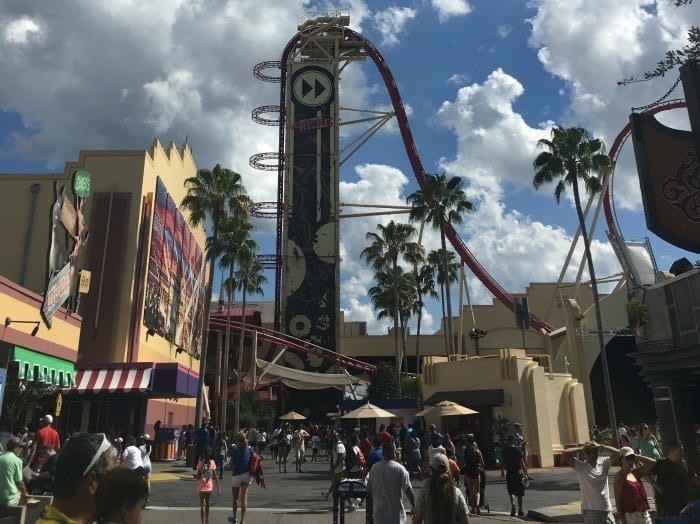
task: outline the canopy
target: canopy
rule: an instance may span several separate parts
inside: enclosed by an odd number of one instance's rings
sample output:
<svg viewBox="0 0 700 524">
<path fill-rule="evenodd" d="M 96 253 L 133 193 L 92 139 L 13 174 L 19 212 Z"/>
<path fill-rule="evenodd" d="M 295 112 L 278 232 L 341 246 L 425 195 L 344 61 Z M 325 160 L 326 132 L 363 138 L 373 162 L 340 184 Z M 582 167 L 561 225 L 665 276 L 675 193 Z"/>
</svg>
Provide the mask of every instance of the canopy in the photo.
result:
<svg viewBox="0 0 700 524">
<path fill-rule="evenodd" d="M 430 417 L 450 416 L 467 415 L 478 414 L 478 412 L 455 402 L 445 400 L 437 403 L 432 406 L 429 406 L 416 414 L 417 416 Z"/>
<path fill-rule="evenodd" d="M 291 411 L 279 417 L 280 420 L 304 420 L 307 418 L 306 417 L 299 413 L 295 411 Z"/>
<path fill-rule="evenodd" d="M 343 419 L 356 419 L 379 418 L 392 418 L 398 416 L 395 414 L 385 410 L 373 404 L 368 401 L 367 403 L 354 410 L 351 411 L 341 417 Z"/>
<path fill-rule="evenodd" d="M 347 386 L 352 385 L 368 385 L 367 381 L 347 373 L 319 373 L 306 371 L 290 368 L 276 364 L 260 359 L 256 359 L 256 364 L 261 373 L 264 372 L 265 379 L 276 380 L 280 380 L 287 386 L 296 389 L 305 389 L 309 390 L 318 389 L 323 389 L 333 387 L 342 390 Z"/>
</svg>

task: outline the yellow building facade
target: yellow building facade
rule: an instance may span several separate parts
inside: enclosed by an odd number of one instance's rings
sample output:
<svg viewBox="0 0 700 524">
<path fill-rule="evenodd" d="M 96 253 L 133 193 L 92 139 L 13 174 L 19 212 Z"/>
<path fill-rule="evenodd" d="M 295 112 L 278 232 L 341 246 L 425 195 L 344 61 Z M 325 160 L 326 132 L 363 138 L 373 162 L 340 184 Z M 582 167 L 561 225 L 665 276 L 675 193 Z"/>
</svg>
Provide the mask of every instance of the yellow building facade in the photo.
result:
<svg viewBox="0 0 700 524">
<path fill-rule="evenodd" d="M 61 425 L 67 431 L 122 431 L 128 434 L 152 432 L 153 422 L 160 420 L 163 426 L 178 426 L 193 421 L 199 362 L 199 343 L 206 277 L 206 265 L 204 259 L 205 231 L 191 228 L 179 209 L 179 203 L 185 195 L 184 179 L 196 175 L 197 169 L 189 147 L 178 148 L 172 142 L 166 149 L 156 140 L 149 150 L 105 151 L 81 151 L 77 161 L 66 163 L 64 173 L 53 175 L 0 175 L 0 207 L 11 211 L 15 222 L 3 220 L 0 229 L 12 241 L 0 268 L 2 276 L 36 294 L 44 293 L 47 279 L 47 252 L 50 240 L 49 214 L 60 186 L 68 187 L 76 170 L 90 173 L 91 190 L 84 207 L 84 219 L 88 234 L 77 265 L 90 272 L 89 291 L 80 295 L 76 331 L 63 343 L 74 350 L 75 372 L 72 387 L 65 391 Z M 50 329 L 58 336 L 61 315 Z"/>
</svg>

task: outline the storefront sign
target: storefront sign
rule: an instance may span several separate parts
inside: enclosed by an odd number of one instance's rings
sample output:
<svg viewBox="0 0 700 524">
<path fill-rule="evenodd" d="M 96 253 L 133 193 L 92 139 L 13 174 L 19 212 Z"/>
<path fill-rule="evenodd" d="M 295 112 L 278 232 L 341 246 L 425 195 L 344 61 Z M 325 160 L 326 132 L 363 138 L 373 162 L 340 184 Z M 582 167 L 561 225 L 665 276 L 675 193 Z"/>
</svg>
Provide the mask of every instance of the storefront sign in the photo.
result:
<svg viewBox="0 0 700 524">
<path fill-rule="evenodd" d="M 91 177 L 88 171 L 83 170 L 79 170 L 74 173 L 73 177 L 72 186 L 73 193 L 78 197 L 85 198 L 90 195 L 91 187 Z"/>
<path fill-rule="evenodd" d="M 49 282 L 42 307 L 42 311 L 43 317 L 49 327 L 51 327 L 52 318 L 55 313 L 70 296 L 70 264 L 65 264 L 61 270 L 49 280 Z"/>
<path fill-rule="evenodd" d="M 90 291 L 91 278 L 91 272 L 84 269 L 80 271 L 79 282 L 79 293 L 86 294 Z"/>
<path fill-rule="evenodd" d="M 13 350 L 11 360 L 18 362 L 18 378 L 21 380 L 42 382 L 61 387 L 69 387 L 74 386 L 75 366 L 73 362 L 35 351 L 30 350 L 16 345 Z"/>
<path fill-rule="evenodd" d="M 62 398 L 62 394 L 60 391 L 57 393 L 56 402 L 54 416 L 59 417 L 61 414 L 63 400 Z"/>
</svg>

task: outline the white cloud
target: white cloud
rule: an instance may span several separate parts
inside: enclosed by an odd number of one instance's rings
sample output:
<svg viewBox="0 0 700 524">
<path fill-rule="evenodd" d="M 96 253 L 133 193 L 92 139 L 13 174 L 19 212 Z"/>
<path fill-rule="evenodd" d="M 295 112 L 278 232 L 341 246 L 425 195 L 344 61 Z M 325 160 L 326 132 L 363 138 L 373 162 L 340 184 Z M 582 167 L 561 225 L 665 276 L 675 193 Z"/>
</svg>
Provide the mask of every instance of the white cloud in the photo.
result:
<svg viewBox="0 0 700 524">
<path fill-rule="evenodd" d="M 445 159 L 441 160 L 441 167 L 452 174 L 465 177 L 470 184 L 486 189 L 496 194 L 501 194 L 503 184 L 509 183 L 518 188 L 530 187 L 531 181 L 530 165 L 537 152 L 537 140 L 548 136 L 549 130 L 531 128 L 512 107 L 515 102 L 524 92 L 522 84 L 499 68 L 490 74 L 483 84 L 475 84 L 459 89 L 456 100 L 444 102 L 438 112 L 440 121 L 454 132 L 457 138 L 457 157 L 451 160 Z M 503 155 L 503 147 L 507 144 L 509 154 Z"/>
<path fill-rule="evenodd" d="M 403 7 L 391 6 L 385 10 L 374 13 L 374 24 L 381 37 L 381 43 L 383 46 L 390 47 L 399 43 L 399 36 L 403 31 L 408 22 L 416 17 L 417 13 L 415 9 L 408 7 Z"/>
<path fill-rule="evenodd" d="M 460 86 L 466 84 L 469 80 L 469 76 L 466 74 L 456 74 L 458 73 L 451 75 L 448 79 L 446 83 L 449 85 L 449 84 L 458 85 Z"/>
<path fill-rule="evenodd" d="M 500 38 L 505 38 L 509 35 L 512 30 L 511 26 L 505 25 L 499 25 L 497 28 L 497 32 Z"/>
<path fill-rule="evenodd" d="M 30 18 L 26 17 L 22 17 L 8 23 L 5 30 L 5 41 L 12 44 L 26 44 L 31 40 L 35 40 L 41 36 L 41 30 L 37 22 Z"/>
<path fill-rule="evenodd" d="M 467 15 L 472 11 L 472 7 L 467 0 L 431 0 L 431 4 L 436 11 L 437 11 L 440 22 L 444 22 L 453 17 Z"/>
</svg>

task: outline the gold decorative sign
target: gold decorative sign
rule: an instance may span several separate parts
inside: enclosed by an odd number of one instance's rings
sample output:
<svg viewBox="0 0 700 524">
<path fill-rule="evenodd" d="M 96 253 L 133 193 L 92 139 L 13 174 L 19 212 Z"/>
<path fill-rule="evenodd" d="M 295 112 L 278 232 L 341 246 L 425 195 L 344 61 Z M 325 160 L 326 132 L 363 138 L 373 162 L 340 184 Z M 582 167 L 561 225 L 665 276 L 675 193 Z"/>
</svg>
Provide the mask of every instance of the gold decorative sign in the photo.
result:
<svg viewBox="0 0 700 524">
<path fill-rule="evenodd" d="M 91 278 L 91 272 L 84 269 L 80 271 L 79 278 L 79 293 L 86 294 L 90 291 Z"/>
<path fill-rule="evenodd" d="M 630 117 L 634 146 L 647 225 L 648 229 L 673 245 L 692 252 L 700 253 L 700 189 L 698 174 L 700 167 L 694 146 L 692 133 L 666 127 L 650 115 L 634 113 Z"/>
</svg>

